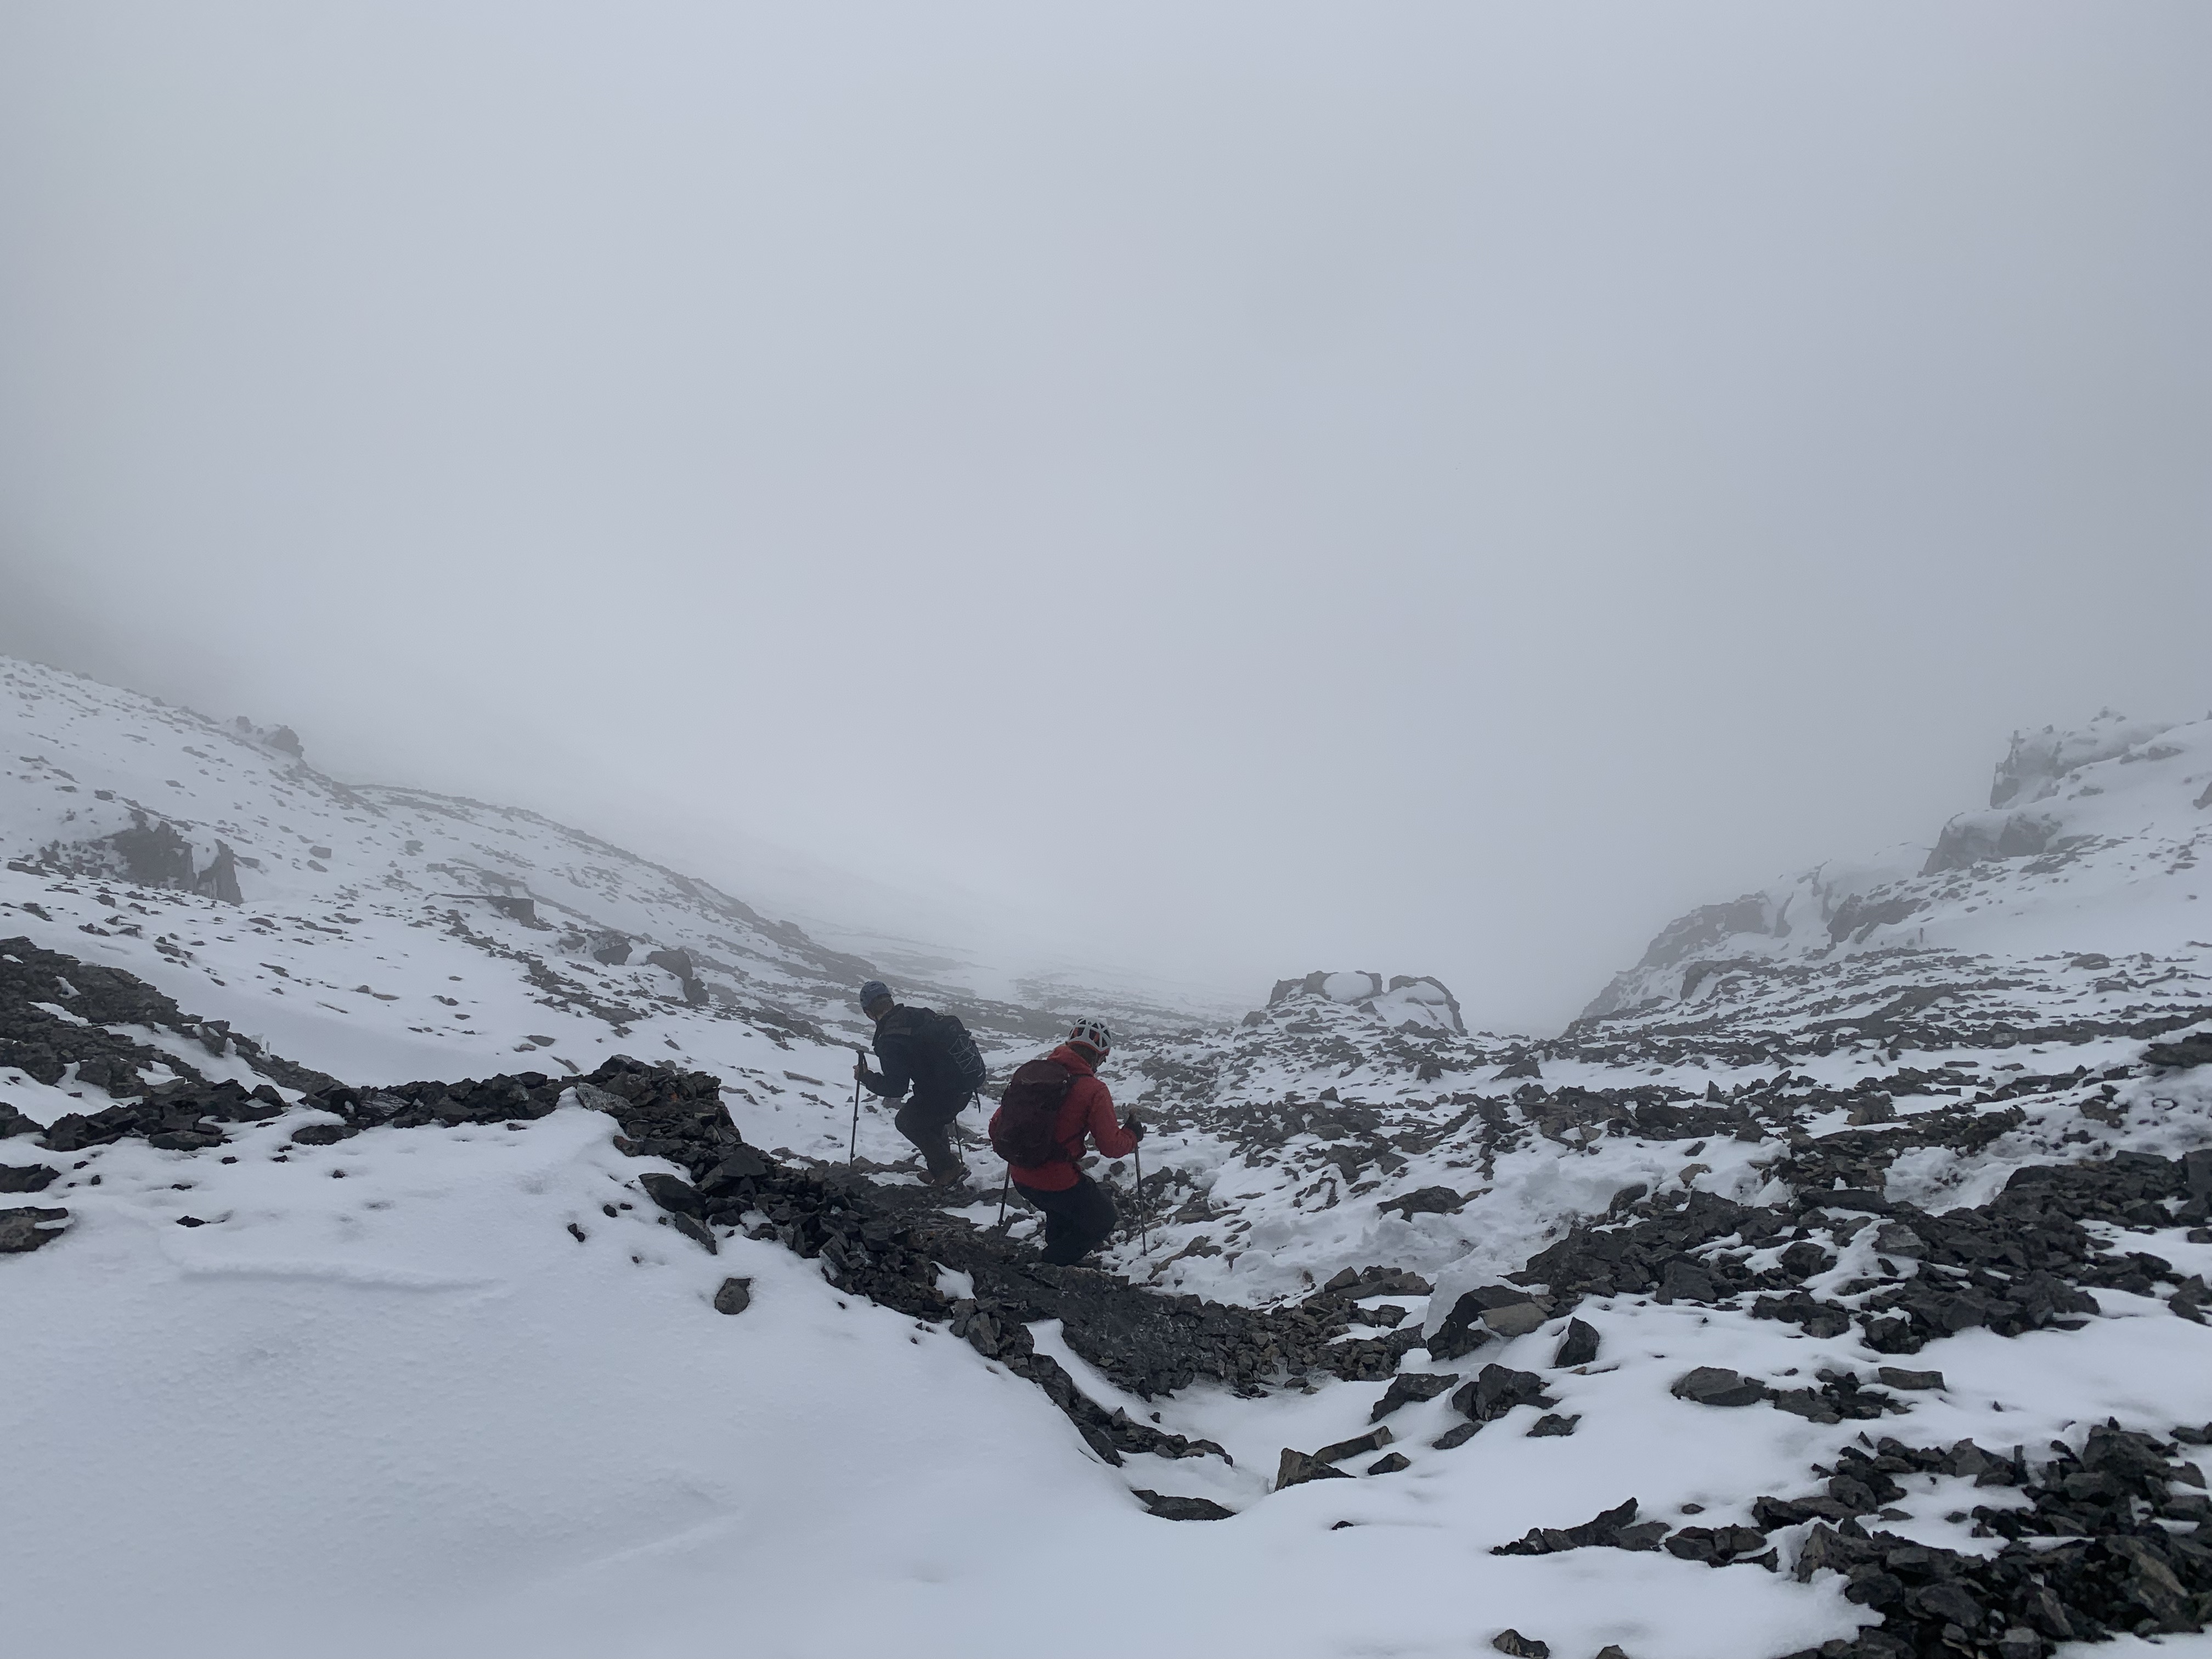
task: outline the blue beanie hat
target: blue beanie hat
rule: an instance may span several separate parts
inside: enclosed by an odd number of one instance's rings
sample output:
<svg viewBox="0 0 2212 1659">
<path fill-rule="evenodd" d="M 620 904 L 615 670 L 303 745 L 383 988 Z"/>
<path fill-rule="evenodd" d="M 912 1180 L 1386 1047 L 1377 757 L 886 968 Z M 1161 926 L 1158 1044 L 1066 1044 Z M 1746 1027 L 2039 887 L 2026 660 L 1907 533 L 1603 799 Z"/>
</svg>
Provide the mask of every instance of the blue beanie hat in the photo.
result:
<svg viewBox="0 0 2212 1659">
<path fill-rule="evenodd" d="M 882 981 L 872 980 L 861 985 L 859 994 L 859 1001 L 864 1012 L 879 1001 L 890 1001 L 894 1000 L 889 988 Z"/>
</svg>

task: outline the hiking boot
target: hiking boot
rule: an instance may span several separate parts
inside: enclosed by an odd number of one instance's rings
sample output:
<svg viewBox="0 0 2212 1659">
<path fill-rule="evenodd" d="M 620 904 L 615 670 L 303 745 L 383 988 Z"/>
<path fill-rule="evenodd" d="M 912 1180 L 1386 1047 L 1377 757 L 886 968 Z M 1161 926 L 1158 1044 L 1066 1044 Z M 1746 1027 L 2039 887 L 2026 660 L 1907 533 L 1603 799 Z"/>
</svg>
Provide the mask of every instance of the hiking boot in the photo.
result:
<svg viewBox="0 0 2212 1659">
<path fill-rule="evenodd" d="M 944 1170 L 927 1172 L 922 1177 L 924 1184 L 934 1188 L 948 1189 L 966 1186 L 969 1182 L 970 1172 L 965 1165 L 953 1165 Z"/>
</svg>

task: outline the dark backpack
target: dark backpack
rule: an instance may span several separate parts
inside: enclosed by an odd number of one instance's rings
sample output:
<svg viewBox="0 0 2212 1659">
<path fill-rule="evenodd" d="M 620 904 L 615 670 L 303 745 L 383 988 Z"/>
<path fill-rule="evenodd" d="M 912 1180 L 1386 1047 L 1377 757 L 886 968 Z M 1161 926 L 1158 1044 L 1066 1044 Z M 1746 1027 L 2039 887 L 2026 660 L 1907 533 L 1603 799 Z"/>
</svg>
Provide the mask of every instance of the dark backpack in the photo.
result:
<svg viewBox="0 0 2212 1659">
<path fill-rule="evenodd" d="M 957 1018 L 926 1008 L 901 1006 L 878 1026 L 874 1047 L 887 1066 L 901 1066 L 912 1076 L 918 1091 L 933 1097 L 957 1095 L 971 1097 L 979 1091 L 988 1079 L 987 1067 L 965 1026 Z"/>
<path fill-rule="evenodd" d="M 999 1111 L 991 1122 L 990 1133 L 994 1151 L 1009 1164 L 1030 1169 L 1073 1159 L 1057 1133 L 1060 1115 L 1076 1074 L 1064 1065 L 1048 1058 L 1026 1062 L 1017 1069 L 1002 1094 Z"/>
<path fill-rule="evenodd" d="M 957 1090 L 971 1095 L 980 1091 L 988 1079 L 988 1068 L 963 1023 L 956 1016 L 928 1011 L 916 1011 L 930 1014 L 923 1024 L 921 1035 L 939 1063 L 943 1073 L 951 1079 Z"/>
</svg>

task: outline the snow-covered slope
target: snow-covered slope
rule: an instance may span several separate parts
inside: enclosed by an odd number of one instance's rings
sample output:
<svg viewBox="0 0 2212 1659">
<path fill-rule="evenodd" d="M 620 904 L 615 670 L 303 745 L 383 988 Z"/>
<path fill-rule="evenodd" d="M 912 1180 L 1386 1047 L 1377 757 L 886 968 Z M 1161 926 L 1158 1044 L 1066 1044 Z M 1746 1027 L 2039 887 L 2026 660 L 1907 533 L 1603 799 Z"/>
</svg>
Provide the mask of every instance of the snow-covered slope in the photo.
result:
<svg viewBox="0 0 2212 1659">
<path fill-rule="evenodd" d="M 291 1057 L 362 1082 L 507 1066 L 519 1052 L 573 1074 L 617 1050 L 653 1051 L 758 1077 L 839 1066 L 830 1051 L 866 1036 L 852 995 L 878 969 L 711 886 L 528 811 L 401 787 L 345 786 L 307 765 L 293 733 L 223 723 L 39 665 L 0 659 L 0 902 L 24 905 L 30 931 L 144 975 Z M 902 979 L 915 995 L 959 1012 L 986 1042 L 1035 1041 L 1056 1029 L 1044 1010 L 958 995 L 926 980 Z"/>
<path fill-rule="evenodd" d="M 2197 830 L 2203 727 L 2091 733 L 2015 750 L 2008 809 L 2071 814 L 2039 852 L 1865 883 L 1833 902 L 1920 902 L 1911 919 L 1804 939 L 1742 912 L 1648 972 L 1633 998 L 1552 1038 L 1485 1033 L 1433 980 L 1326 970 L 1285 981 L 1243 1021 L 1136 1037 L 1106 1074 L 1155 1124 L 1136 1162 L 1097 1168 L 1135 1223 L 1097 1273 L 1038 1266 L 1032 1217 L 884 1168 L 904 1146 L 872 1109 L 844 1167 L 847 961 L 651 866 L 520 814 L 318 781 L 281 746 L 40 670 L 9 683 L 26 736 L 0 781 L 0 1442 L 11 1477 L 0 1551 L 21 1583 L 4 1628 L 35 1652 L 941 1654 L 1222 1654 L 1627 1653 L 1638 1659 L 1899 1659 L 1904 1654 L 2207 1653 L 2212 1605 L 2212 1052 L 2195 903 L 2171 874 Z M 232 848 L 241 901 L 123 877 L 136 807 L 193 844 L 189 883 Z M 1009 1008 L 994 1041 L 1006 1059 L 1034 1052 Z M 583 948 L 622 934 L 629 963 Z M 688 976 L 641 960 L 682 949 Z"/>
<path fill-rule="evenodd" d="M 1996 771 L 1988 810 L 1954 817 L 1929 848 L 1905 847 L 1868 862 L 1825 864 L 1768 889 L 1691 912 L 1660 933 L 1637 966 L 1617 976 L 1585 1012 L 1598 1016 L 1712 994 L 1729 968 L 1840 961 L 1862 954 L 1920 948 L 2025 963 L 2129 957 L 2136 969 L 2199 971 L 2212 953 L 2212 878 L 2201 872 L 2198 851 L 2212 842 L 2212 719 L 2168 726 L 2105 712 L 2080 732 L 2045 731 L 2017 736 Z"/>
</svg>

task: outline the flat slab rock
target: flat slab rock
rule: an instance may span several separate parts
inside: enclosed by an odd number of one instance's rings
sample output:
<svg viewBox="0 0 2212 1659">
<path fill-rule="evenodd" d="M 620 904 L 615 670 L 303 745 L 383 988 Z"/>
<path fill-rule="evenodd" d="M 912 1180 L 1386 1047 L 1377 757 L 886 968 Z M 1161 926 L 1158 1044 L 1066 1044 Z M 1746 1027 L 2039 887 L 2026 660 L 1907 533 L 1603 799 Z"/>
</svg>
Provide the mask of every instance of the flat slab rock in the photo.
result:
<svg viewBox="0 0 2212 1659">
<path fill-rule="evenodd" d="M 1765 1384 L 1746 1378 L 1729 1368 L 1707 1366 L 1696 1368 L 1674 1382 L 1669 1390 L 1675 1397 L 1706 1406 L 1729 1407 L 1754 1405 L 1770 1397 L 1771 1391 Z"/>
<path fill-rule="evenodd" d="M 0 1209 L 0 1253 L 24 1253 L 41 1248 L 60 1237 L 70 1213 L 66 1209 L 15 1206 Z"/>
<path fill-rule="evenodd" d="M 1209 1499 L 1164 1494 L 1145 1489 L 1134 1489 L 1133 1492 L 1153 1516 L 1175 1521 L 1212 1521 L 1233 1518 L 1237 1513 Z"/>
</svg>

